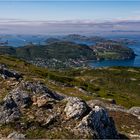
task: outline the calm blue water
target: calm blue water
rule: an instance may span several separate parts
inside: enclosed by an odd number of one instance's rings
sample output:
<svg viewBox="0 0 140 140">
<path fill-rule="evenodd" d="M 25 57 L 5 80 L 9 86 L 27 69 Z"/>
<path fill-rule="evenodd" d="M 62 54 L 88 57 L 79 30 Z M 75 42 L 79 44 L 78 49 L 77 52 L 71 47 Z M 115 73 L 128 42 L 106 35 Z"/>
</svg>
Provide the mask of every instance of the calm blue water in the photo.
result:
<svg viewBox="0 0 140 140">
<path fill-rule="evenodd" d="M 24 46 L 30 43 L 31 42 L 34 44 L 44 44 L 46 40 L 47 36 L 35 35 L 14 35 L 16 36 L 12 35 L 7 35 L 3 36 L 0 36 L 0 42 L 3 42 L 8 40 L 9 46 L 19 47 Z"/>
</svg>

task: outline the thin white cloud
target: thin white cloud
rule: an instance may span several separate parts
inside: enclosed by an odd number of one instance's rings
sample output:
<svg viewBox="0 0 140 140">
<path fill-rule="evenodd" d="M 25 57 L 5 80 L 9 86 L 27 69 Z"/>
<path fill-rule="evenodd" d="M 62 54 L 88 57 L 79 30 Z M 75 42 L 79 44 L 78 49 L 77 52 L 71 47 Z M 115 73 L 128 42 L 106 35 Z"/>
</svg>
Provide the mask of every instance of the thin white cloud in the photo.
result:
<svg viewBox="0 0 140 140">
<path fill-rule="evenodd" d="M 126 18 L 121 18 L 109 20 L 59 20 L 61 21 L 55 20 L 42 21 L 34 20 L 28 20 L 12 19 L 1 19 L 0 17 L 0 24 L 7 25 L 15 25 L 13 24 L 20 25 L 35 25 L 50 24 L 84 24 L 82 25 L 87 24 L 93 24 L 108 23 L 124 22 L 130 21 L 128 22 L 139 22 L 140 20 L 140 15 L 135 15 L 137 16 L 134 16 Z"/>
<path fill-rule="evenodd" d="M 120 20 L 122 19 L 116 20 L 117 19 L 113 20 L 100 21 L 92 20 L 71 20 L 57 21 L 53 20 L 43 21 L 32 21 L 16 19 L 3 19 L 5 20 L 0 19 L 0 26 L 2 30 L 0 30 L 0 33 L 10 33 L 15 34 L 19 33 L 24 34 L 57 34 L 55 33 L 59 34 L 66 33 L 66 34 L 73 33 L 100 33 L 116 31 L 118 30 L 123 32 L 127 31 L 140 31 L 140 20 Z"/>
</svg>

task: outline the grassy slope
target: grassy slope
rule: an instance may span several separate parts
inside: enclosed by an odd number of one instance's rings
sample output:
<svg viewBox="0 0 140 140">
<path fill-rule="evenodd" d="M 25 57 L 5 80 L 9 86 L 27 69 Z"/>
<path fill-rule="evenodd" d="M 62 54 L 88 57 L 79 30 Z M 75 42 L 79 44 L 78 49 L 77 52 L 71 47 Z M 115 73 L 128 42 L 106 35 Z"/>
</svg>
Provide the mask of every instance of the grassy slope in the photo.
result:
<svg viewBox="0 0 140 140">
<path fill-rule="evenodd" d="M 19 71 L 23 74 L 24 80 L 28 80 L 33 81 L 37 80 L 41 81 L 45 83 L 52 89 L 66 95 L 72 96 L 76 96 L 84 99 L 89 100 L 97 98 L 114 98 L 118 104 L 124 105 L 126 107 L 136 106 L 140 106 L 139 99 L 140 101 L 140 96 L 139 92 L 140 86 L 140 68 L 122 68 L 122 67 L 102 69 L 93 69 L 95 70 L 87 69 L 74 69 L 63 71 L 51 71 L 47 69 L 34 66 L 24 61 L 17 59 L 13 57 L 5 56 L 0 56 L 0 64 L 3 63 L 7 65 L 11 69 Z M 113 111 L 109 113 L 112 116 L 119 131 L 126 135 L 133 131 L 139 134 L 139 120 L 135 117 L 126 113 L 118 112 L 113 112 Z M 26 130 L 27 138 L 46 138 L 44 137 L 51 138 L 76 138 L 66 130 L 60 130 L 56 132 L 50 129 L 50 131 L 38 126 L 33 120 L 33 124 L 38 127 L 32 130 L 28 129 Z M 2 100 L 5 96 L 13 87 L 9 85 L 9 80 L 3 80 L 1 77 L 0 82 L 0 100 Z M 0 126 L 0 132 L 3 136 L 7 136 L 10 133 L 14 131 L 19 131 L 15 125 L 11 124 Z M 28 117 L 25 112 L 25 116 L 21 118 L 23 122 L 28 123 L 27 119 Z M 31 108 L 31 113 L 29 115 L 35 114 L 37 108 Z M 75 86 L 83 89 L 88 92 L 84 92 L 75 88 Z M 55 127 L 60 128 L 59 124 Z M 97 95 L 92 96 L 95 92 Z"/>
<path fill-rule="evenodd" d="M 136 106 L 140 106 L 140 92 L 139 94 L 140 88 L 140 69 L 138 68 L 128 68 L 118 67 L 103 69 L 73 69 L 62 71 L 51 71 L 45 68 L 43 68 L 37 67 L 18 59 L 12 57 L 4 56 L 0 56 L 0 63 L 2 63 L 6 64 L 9 68 L 14 69 L 21 72 L 24 76 L 25 80 L 40 80 L 47 84 L 50 88 L 57 91 L 67 95 L 80 97 L 86 100 L 89 100 L 97 98 L 112 98 L 116 100 L 118 104 L 120 104 L 126 107 Z"/>
</svg>

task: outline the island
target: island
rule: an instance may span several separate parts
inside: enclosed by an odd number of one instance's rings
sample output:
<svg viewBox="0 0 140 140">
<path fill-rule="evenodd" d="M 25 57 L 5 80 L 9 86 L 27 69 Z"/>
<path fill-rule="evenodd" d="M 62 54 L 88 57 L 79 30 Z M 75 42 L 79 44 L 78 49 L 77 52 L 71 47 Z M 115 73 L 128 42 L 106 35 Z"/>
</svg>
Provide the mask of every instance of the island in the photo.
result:
<svg viewBox="0 0 140 140">
<path fill-rule="evenodd" d="M 90 37 L 78 35 L 68 35 L 63 37 L 55 38 L 49 38 L 46 40 L 46 44 L 43 45 L 30 43 L 22 47 L 2 46 L 0 46 L 0 54 L 5 54 L 13 56 L 27 61 L 28 62 L 38 66 L 51 68 L 54 69 L 59 69 L 77 67 L 89 67 L 88 62 L 90 60 L 100 61 L 103 60 L 120 60 L 133 59 L 135 58 L 135 54 L 133 50 L 132 49 L 127 47 L 128 39 L 125 44 L 124 40 L 111 40 L 100 37 Z M 91 45 L 87 44 L 90 42 L 87 41 L 91 41 Z"/>
</svg>

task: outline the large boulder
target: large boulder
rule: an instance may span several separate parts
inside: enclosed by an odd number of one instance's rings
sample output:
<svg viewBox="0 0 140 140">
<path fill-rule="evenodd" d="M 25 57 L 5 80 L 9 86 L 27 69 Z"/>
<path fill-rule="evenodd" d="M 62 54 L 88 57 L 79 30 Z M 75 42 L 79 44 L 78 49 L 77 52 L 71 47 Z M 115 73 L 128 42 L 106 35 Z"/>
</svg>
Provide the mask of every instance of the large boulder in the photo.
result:
<svg viewBox="0 0 140 140">
<path fill-rule="evenodd" d="M 27 92 L 19 89 L 20 88 L 15 88 L 17 89 L 14 89 L 7 95 L 6 96 L 3 100 L 3 101 L 0 106 L 0 123 L 6 123 L 13 122 L 18 119 L 19 119 L 21 115 L 20 108 L 24 108 L 32 104 L 31 98 Z"/>
<path fill-rule="evenodd" d="M 118 135 L 117 131 L 115 127 L 114 122 L 109 116 L 107 111 L 103 108 L 98 106 L 94 106 L 96 107 L 94 108 L 93 109 L 89 114 L 85 116 L 79 124 L 79 125 L 74 128 L 74 133 L 77 134 L 82 134 L 85 138 L 90 136 L 91 138 L 108 139 L 115 139 L 119 138 Z"/>
<path fill-rule="evenodd" d="M 66 114 L 67 118 L 74 118 L 79 119 L 80 118 L 89 112 L 90 109 L 89 108 L 87 104 L 82 100 L 76 97 L 70 97 L 65 99 L 67 102 L 66 106 L 64 110 L 64 111 Z"/>
<path fill-rule="evenodd" d="M 23 82 L 21 86 L 23 87 L 21 88 L 25 88 L 24 89 L 29 91 L 35 94 L 40 94 L 45 95 L 50 98 L 52 98 L 58 100 L 64 99 L 62 98 L 64 97 L 50 90 L 47 86 L 42 83 L 38 82 Z"/>
</svg>

